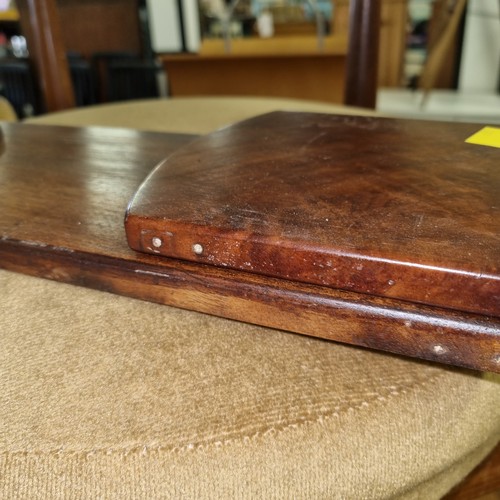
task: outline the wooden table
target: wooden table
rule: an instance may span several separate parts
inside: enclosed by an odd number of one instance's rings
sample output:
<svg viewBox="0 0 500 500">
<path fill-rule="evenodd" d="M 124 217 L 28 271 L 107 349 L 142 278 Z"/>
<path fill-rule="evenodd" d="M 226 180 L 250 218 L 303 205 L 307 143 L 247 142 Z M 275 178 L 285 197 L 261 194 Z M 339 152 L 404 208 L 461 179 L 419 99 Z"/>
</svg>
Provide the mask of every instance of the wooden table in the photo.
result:
<svg viewBox="0 0 500 500">
<path fill-rule="evenodd" d="M 427 306 L 418 306 L 408 302 L 258 275 L 246 272 L 134 252 L 127 245 L 123 223 L 126 206 L 145 177 L 158 162 L 192 140 L 193 136 L 172 134 L 142 133 L 130 130 L 106 128 L 72 128 L 15 124 L 2 124 L 3 140 L 0 161 L 0 267 L 11 270 L 267 326 L 407 355 L 485 370 L 500 371 L 499 345 L 500 327 L 498 319 Z"/>
</svg>

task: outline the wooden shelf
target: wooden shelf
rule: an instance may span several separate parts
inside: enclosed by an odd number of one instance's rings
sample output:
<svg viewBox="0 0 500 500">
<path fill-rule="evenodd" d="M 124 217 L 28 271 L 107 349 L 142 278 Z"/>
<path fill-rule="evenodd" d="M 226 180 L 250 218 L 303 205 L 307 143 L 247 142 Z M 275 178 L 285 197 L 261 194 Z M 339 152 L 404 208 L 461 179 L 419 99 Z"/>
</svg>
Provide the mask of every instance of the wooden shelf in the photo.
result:
<svg viewBox="0 0 500 500">
<path fill-rule="evenodd" d="M 254 37 L 248 38 L 236 38 L 231 40 L 231 50 L 229 54 L 225 50 L 224 40 L 220 39 L 205 39 L 202 43 L 199 54 L 201 56 L 282 56 L 291 55 L 295 56 L 304 55 L 318 55 L 322 54 L 333 55 L 343 55 L 347 54 L 347 36 L 343 35 L 331 36 L 326 36 L 323 41 L 323 49 L 318 48 L 318 40 L 316 36 L 310 35 L 298 36 L 289 36 L 275 37 L 266 39 Z"/>
</svg>

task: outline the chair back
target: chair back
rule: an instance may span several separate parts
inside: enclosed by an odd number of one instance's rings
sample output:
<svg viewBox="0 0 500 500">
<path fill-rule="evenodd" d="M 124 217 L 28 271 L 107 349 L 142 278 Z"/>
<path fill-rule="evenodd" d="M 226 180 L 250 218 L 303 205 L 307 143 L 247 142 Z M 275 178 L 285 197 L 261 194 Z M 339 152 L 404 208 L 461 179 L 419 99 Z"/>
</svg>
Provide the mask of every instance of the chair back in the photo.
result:
<svg viewBox="0 0 500 500">
<path fill-rule="evenodd" d="M 54 111 L 74 106 L 75 102 L 74 92 L 71 83 L 70 69 L 61 55 L 66 54 L 55 0 L 38 0 L 34 2 L 27 0 L 18 0 L 17 4 L 21 14 L 21 21 L 30 47 L 39 47 L 32 53 L 47 111 Z M 377 60 L 380 17 L 380 0 L 350 0 L 350 16 L 349 45 L 347 60 L 345 103 L 349 105 L 374 108 L 377 83 Z M 37 30 L 33 27 L 44 27 Z"/>
</svg>

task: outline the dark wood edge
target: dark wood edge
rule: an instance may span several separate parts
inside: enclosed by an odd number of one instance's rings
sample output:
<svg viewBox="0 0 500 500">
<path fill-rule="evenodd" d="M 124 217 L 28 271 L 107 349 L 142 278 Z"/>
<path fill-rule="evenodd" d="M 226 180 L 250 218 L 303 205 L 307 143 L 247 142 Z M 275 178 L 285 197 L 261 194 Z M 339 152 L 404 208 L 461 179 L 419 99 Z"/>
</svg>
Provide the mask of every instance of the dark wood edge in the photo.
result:
<svg viewBox="0 0 500 500">
<path fill-rule="evenodd" d="M 214 268 L 206 265 L 158 258 L 159 265 L 67 250 L 49 246 L 39 246 L 3 238 L 0 242 L 0 268 L 127 296 L 284 330 L 403 355 L 485 371 L 500 372 L 500 324 L 491 318 L 428 307 L 418 307 L 413 304 L 359 294 L 253 275 L 249 273 Z"/>
<path fill-rule="evenodd" d="M 445 496 L 442 500 L 464 500 L 477 499 L 492 500 L 500 498 L 500 444 L 498 444 L 490 454 L 468 475 L 466 479 Z M 496 493 L 499 496 L 490 496 L 488 495 Z"/>
<path fill-rule="evenodd" d="M 429 297 L 429 288 L 425 286 L 407 288 L 390 299 L 415 302 L 419 304 L 433 306 L 482 315 L 490 315 L 500 321 L 498 303 L 487 300 L 496 294 L 491 291 L 500 281 L 496 275 L 487 273 L 473 273 L 474 281 L 464 282 L 462 273 L 447 269 L 438 270 L 435 266 L 413 264 L 404 261 L 379 258 L 354 252 L 347 252 L 311 243 L 306 240 L 282 240 L 279 245 L 279 256 L 276 252 L 275 238 L 234 231 L 228 226 L 222 231 L 219 227 L 175 220 L 166 217 L 158 218 L 135 215 L 128 206 L 125 221 L 126 235 L 130 248 L 143 253 L 196 262 L 294 281 L 384 297 L 384 290 L 387 286 L 387 276 L 397 277 L 398 281 L 402 278 L 409 282 L 431 283 L 436 279 L 444 290 L 462 290 L 463 295 L 448 297 Z M 343 269 L 348 273 L 358 265 L 362 265 L 366 276 L 370 276 L 370 280 L 365 279 L 350 283 L 346 275 L 337 269 L 333 270 L 325 262 L 329 260 L 337 262 L 336 267 Z M 199 255 L 193 251 L 193 242 L 199 242 L 205 250 Z M 291 267 L 287 265 L 295 259 L 305 263 L 302 267 Z M 229 259 L 225 248 L 238 248 L 237 259 L 234 252 Z M 158 238 L 164 243 L 159 248 L 152 246 L 153 238 Z M 461 302 L 463 297 L 473 295 L 475 300 Z M 322 263 L 322 273 L 318 275 L 316 266 Z M 256 254 L 264 257 L 257 260 L 252 257 Z M 418 269 L 417 279 L 411 276 Z"/>
</svg>

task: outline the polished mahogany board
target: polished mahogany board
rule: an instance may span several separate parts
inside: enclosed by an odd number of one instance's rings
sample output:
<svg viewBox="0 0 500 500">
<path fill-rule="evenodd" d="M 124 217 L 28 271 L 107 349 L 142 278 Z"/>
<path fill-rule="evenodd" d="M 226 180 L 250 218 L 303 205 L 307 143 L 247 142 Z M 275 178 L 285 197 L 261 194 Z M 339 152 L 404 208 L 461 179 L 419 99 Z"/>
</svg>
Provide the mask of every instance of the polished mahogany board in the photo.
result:
<svg viewBox="0 0 500 500">
<path fill-rule="evenodd" d="M 476 125 L 314 114 L 277 112 L 255 118 L 205 136 L 178 151 L 156 169 L 138 191 L 128 210 L 126 227 L 129 246 L 139 251 L 349 291 L 500 317 L 500 154 L 498 149 L 465 143 L 466 139 L 481 127 Z"/>
<path fill-rule="evenodd" d="M 478 369 L 500 372 L 500 322 L 496 317 L 416 304 L 405 301 L 346 291 L 201 263 L 136 252 L 128 247 L 123 222 L 126 206 L 144 179 L 157 164 L 194 140 L 195 136 L 139 132 L 132 130 L 94 127 L 80 128 L 10 124 L 2 124 L 0 159 L 0 267 L 5 269 L 256 324 L 429 360 Z"/>
</svg>

